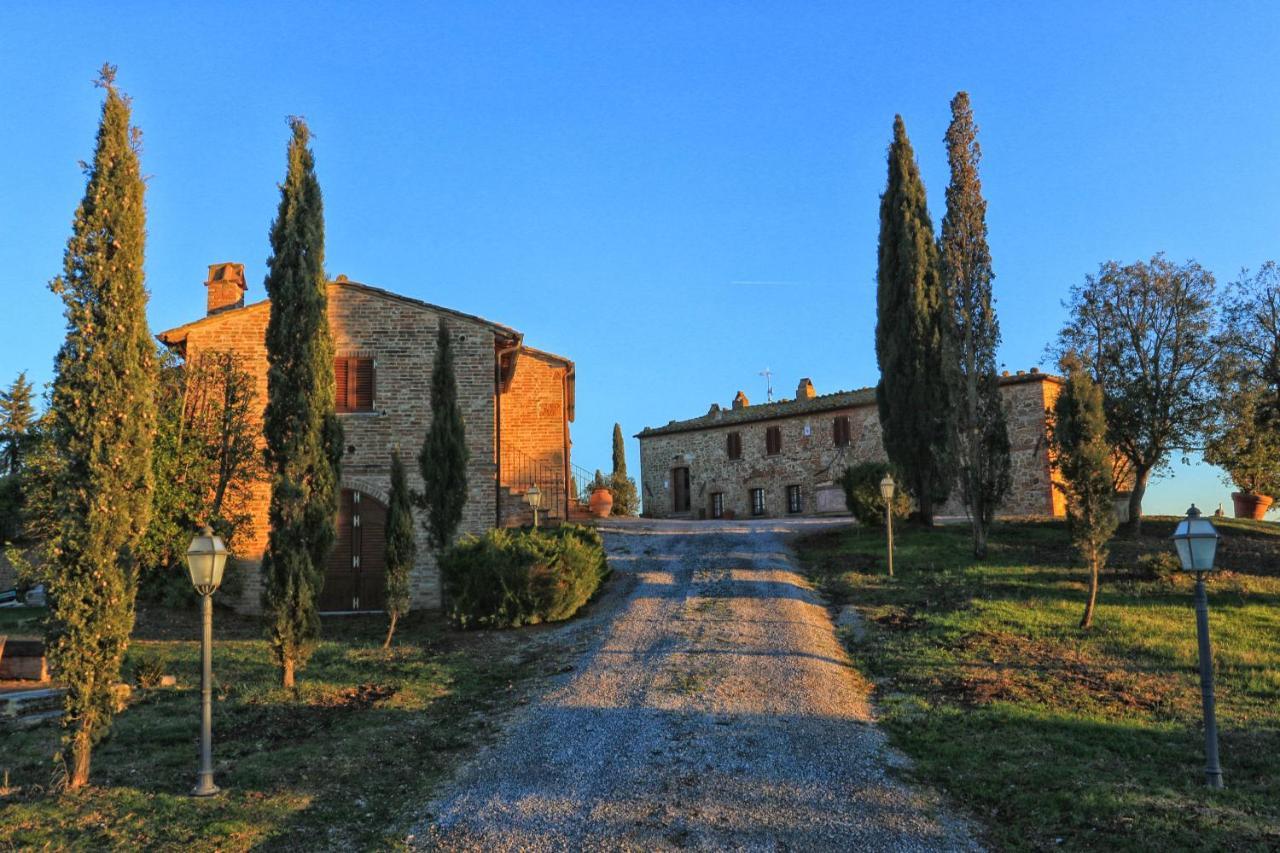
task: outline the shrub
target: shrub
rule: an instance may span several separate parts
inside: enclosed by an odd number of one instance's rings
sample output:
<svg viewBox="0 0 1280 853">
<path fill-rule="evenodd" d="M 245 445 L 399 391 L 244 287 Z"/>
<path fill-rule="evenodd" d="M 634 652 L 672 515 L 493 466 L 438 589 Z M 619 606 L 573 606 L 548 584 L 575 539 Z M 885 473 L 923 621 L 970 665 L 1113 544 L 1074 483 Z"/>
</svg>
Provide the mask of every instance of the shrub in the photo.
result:
<svg viewBox="0 0 1280 853">
<path fill-rule="evenodd" d="M 570 618 L 591 598 L 608 572 L 602 541 L 594 528 L 576 525 L 564 525 L 557 528 L 493 529 L 481 537 L 468 536 L 443 554 L 440 564 L 451 619 L 462 628 L 517 626 Z"/>
<path fill-rule="evenodd" d="M 864 462 L 847 468 L 839 481 L 845 493 L 847 507 L 859 523 L 868 526 L 884 526 L 884 506 L 879 484 L 886 473 L 893 473 L 892 467 L 888 463 Z M 897 485 L 892 503 L 892 509 L 895 519 L 905 519 L 911 510 L 910 498 L 901 485 L 899 478 L 894 475 Z"/>
<path fill-rule="evenodd" d="M 159 686 L 165 674 L 166 662 L 159 656 L 151 654 L 144 654 L 137 659 L 134 668 L 134 676 L 137 686 L 142 689 L 149 689 Z"/>
<path fill-rule="evenodd" d="M 1181 563 L 1175 554 L 1169 551 L 1160 551 L 1145 554 L 1139 557 L 1136 562 L 1138 575 L 1144 579 L 1149 580 L 1169 581 L 1181 573 Z"/>
</svg>

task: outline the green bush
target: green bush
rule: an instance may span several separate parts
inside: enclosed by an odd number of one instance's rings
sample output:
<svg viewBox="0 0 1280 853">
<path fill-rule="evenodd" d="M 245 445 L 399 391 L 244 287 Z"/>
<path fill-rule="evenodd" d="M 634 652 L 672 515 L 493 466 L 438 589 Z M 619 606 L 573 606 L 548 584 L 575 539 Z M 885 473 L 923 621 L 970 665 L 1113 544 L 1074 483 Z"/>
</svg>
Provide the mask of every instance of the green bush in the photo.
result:
<svg viewBox="0 0 1280 853">
<path fill-rule="evenodd" d="M 845 494 L 847 507 L 859 523 L 868 526 L 884 526 L 884 506 L 879 484 L 886 473 L 893 474 L 892 467 L 888 463 L 865 462 L 853 465 L 845 470 L 840 482 Z M 911 508 L 910 497 L 901 486 L 899 478 L 894 473 L 896 487 L 892 504 L 894 519 L 907 518 Z"/>
<path fill-rule="evenodd" d="M 609 572 L 601 539 L 596 529 L 578 525 L 563 525 L 556 528 L 493 529 L 481 537 L 467 536 L 447 551 L 439 561 L 451 619 L 462 628 L 510 627 L 571 618 L 592 596 Z"/>
</svg>

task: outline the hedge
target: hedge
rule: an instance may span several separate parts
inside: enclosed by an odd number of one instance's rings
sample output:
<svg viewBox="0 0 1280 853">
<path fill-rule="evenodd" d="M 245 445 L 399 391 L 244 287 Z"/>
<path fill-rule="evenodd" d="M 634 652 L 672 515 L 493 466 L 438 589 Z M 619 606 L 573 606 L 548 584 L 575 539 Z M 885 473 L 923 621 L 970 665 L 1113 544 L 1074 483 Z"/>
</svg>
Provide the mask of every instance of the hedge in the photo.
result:
<svg viewBox="0 0 1280 853">
<path fill-rule="evenodd" d="M 462 628 L 486 628 L 509 627 L 569 619 L 592 597 L 609 572 L 601 539 L 595 528 L 568 524 L 552 528 L 494 529 L 479 537 L 466 536 L 444 554 L 440 563 L 449 617 Z"/>
</svg>

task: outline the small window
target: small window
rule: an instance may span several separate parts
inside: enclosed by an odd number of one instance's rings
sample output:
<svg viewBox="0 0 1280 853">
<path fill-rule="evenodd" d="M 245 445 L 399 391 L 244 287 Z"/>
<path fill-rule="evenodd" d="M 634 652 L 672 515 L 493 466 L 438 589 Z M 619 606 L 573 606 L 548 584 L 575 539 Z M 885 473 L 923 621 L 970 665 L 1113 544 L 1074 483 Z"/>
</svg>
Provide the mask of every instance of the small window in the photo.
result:
<svg viewBox="0 0 1280 853">
<path fill-rule="evenodd" d="M 766 455 L 775 455 L 781 452 L 781 432 L 780 427 L 776 426 L 766 428 Z"/>
<path fill-rule="evenodd" d="M 372 412 L 374 407 L 375 378 L 374 373 L 375 364 L 373 359 L 368 357 L 339 357 L 335 359 L 336 411 L 341 413 L 362 412 Z"/>
<path fill-rule="evenodd" d="M 727 437 L 727 455 L 730 460 L 736 460 L 741 458 L 742 450 L 741 434 L 738 432 L 730 432 Z"/>
<path fill-rule="evenodd" d="M 788 512 L 794 514 L 802 512 L 803 508 L 802 494 L 800 485 L 789 485 L 787 488 L 787 496 Z"/>
<path fill-rule="evenodd" d="M 851 430 L 850 421 L 848 416 L 837 416 L 833 422 L 833 429 L 834 445 L 837 447 L 847 447 L 851 442 Z"/>
<path fill-rule="evenodd" d="M 711 498 L 711 517 L 715 519 L 723 518 L 723 493 L 712 493 Z"/>
<path fill-rule="evenodd" d="M 751 490 L 751 498 L 752 514 L 756 516 L 761 516 L 765 514 L 765 500 L 763 488 L 755 488 Z"/>
</svg>

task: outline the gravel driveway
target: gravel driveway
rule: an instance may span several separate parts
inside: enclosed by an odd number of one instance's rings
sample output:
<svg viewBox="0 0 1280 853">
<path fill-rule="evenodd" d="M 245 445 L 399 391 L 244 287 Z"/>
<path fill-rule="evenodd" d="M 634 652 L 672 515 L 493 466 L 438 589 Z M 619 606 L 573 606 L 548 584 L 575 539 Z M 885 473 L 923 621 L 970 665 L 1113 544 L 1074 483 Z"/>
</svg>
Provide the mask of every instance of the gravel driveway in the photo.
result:
<svg viewBox="0 0 1280 853">
<path fill-rule="evenodd" d="M 576 630 L 591 631 L 594 640 L 575 667 L 517 719 L 504 739 L 470 763 L 433 804 L 413 840 L 420 848 L 457 850 L 700 849 L 977 850 L 961 822 L 945 815 L 936 798 L 891 778 L 886 769 L 896 759 L 873 724 L 865 690 L 837 639 L 827 612 L 798 571 L 784 541 L 786 533 L 831 522 L 617 522 L 602 527 L 617 587 Z"/>
</svg>

